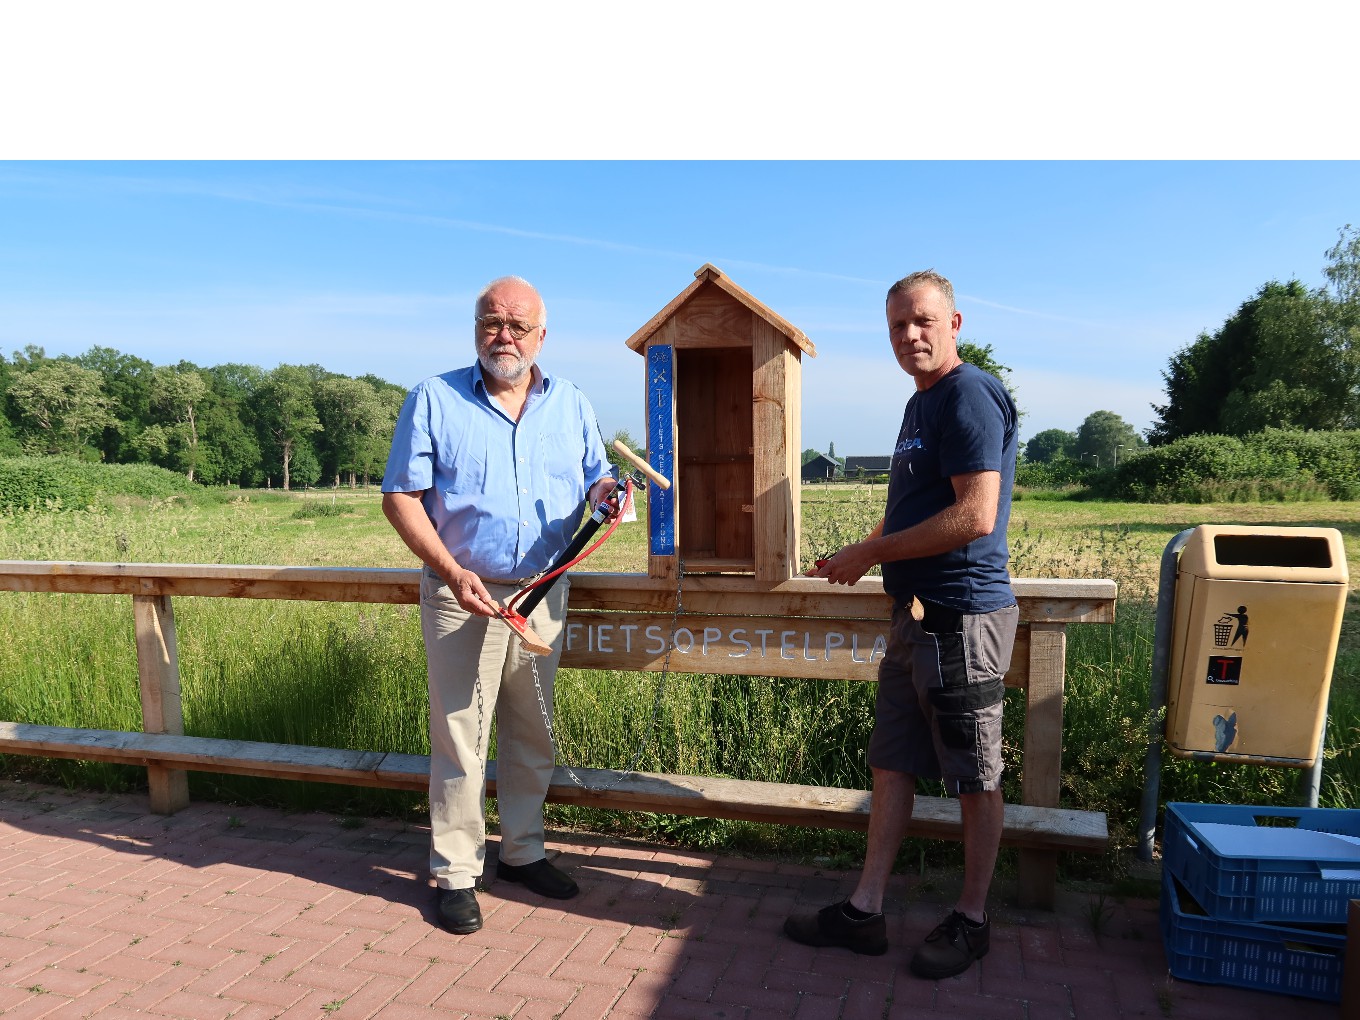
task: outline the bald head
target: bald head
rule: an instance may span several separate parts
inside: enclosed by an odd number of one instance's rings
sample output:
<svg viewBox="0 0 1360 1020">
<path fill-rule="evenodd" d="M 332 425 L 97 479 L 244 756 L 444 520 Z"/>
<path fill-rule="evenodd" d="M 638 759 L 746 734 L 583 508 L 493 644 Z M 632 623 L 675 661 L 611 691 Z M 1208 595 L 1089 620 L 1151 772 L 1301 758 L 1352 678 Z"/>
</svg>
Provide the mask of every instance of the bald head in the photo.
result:
<svg viewBox="0 0 1360 1020">
<path fill-rule="evenodd" d="M 490 295 L 503 289 L 508 289 L 531 293 L 537 309 L 532 321 L 546 327 L 546 307 L 536 288 L 529 281 L 519 276 L 511 275 L 497 278 L 486 284 L 478 294 L 475 305 L 477 315 L 484 315 L 484 307 Z"/>
</svg>

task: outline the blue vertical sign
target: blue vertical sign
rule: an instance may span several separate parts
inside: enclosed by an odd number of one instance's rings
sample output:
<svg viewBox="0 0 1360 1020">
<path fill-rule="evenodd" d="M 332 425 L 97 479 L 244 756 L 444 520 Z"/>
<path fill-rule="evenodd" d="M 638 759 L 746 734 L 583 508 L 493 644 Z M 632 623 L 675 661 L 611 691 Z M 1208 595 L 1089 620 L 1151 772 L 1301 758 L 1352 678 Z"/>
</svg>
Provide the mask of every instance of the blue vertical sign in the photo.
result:
<svg viewBox="0 0 1360 1020">
<path fill-rule="evenodd" d="M 650 553 L 657 556 L 673 556 L 676 550 L 674 491 L 676 476 L 674 470 L 674 420 L 673 416 L 674 366 L 672 345 L 656 344 L 647 349 L 647 444 L 652 467 L 672 481 L 671 489 L 662 489 L 654 483 L 649 484 L 649 531 Z"/>
</svg>

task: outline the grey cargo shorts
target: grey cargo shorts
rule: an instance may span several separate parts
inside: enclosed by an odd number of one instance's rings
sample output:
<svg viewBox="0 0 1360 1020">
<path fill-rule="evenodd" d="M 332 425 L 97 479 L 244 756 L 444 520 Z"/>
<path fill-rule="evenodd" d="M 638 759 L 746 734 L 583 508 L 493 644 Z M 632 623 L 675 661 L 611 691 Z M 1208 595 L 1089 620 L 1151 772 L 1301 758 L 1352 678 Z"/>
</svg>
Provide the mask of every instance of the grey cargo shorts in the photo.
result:
<svg viewBox="0 0 1360 1020">
<path fill-rule="evenodd" d="M 869 744 L 868 759 L 871 767 L 943 780 L 952 794 L 998 790 L 1002 771 L 1001 736 L 1004 674 L 1010 662 L 1018 620 L 1018 607 L 1014 605 L 987 613 L 971 614 L 922 600 L 923 618 L 918 622 L 904 605 L 893 612 L 887 652 L 880 665 L 875 724 Z"/>
</svg>

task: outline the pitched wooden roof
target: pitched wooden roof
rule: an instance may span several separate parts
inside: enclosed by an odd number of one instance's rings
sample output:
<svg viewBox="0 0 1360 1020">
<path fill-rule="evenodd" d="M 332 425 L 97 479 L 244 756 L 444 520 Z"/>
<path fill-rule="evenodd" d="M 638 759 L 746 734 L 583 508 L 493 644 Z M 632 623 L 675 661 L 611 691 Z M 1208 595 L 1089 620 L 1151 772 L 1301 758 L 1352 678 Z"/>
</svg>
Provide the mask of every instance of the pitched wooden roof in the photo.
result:
<svg viewBox="0 0 1360 1020">
<path fill-rule="evenodd" d="M 703 286 L 712 284 L 770 324 L 789 340 L 811 356 L 816 357 L 815 347 L 804 333 L 733 282 L 719 268 L 707 263 L 694 272 L 695 280 L 656 314 L 626 341 L 629 347 L 641 353 L 650 337 Z"/>
</svg>

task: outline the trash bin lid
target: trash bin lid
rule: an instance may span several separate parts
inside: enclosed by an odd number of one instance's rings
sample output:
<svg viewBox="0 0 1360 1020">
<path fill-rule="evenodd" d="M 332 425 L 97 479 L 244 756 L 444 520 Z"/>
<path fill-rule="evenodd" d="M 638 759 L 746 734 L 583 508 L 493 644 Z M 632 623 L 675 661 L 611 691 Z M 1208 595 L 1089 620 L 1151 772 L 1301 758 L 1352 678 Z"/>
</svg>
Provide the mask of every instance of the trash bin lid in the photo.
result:
<svg viewBox="0 0 1360 1020">
<path fill-rule="evenodd" d="M 1180 554 L 1179 571 L 1203 578 L 1235 580 L 1347 584 L 1348 570 L 1341 534 L 1337 529 L 1309 527 L 1259 527 L 1236 525 L 1200 525 L 1191 535 Z"/>
</svg>

